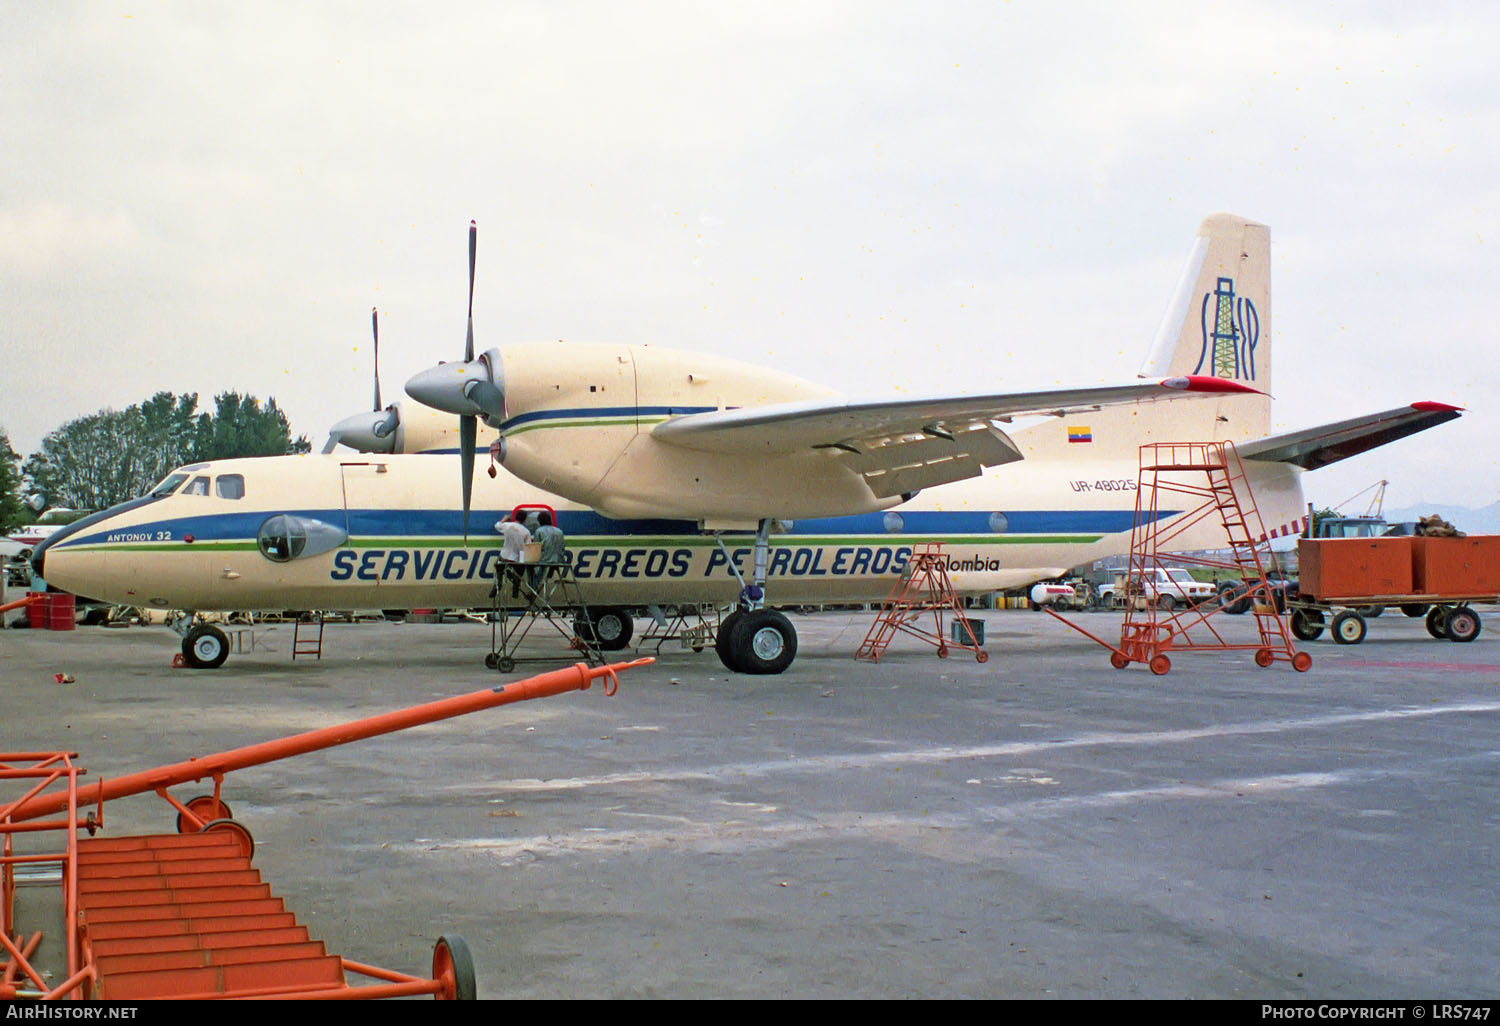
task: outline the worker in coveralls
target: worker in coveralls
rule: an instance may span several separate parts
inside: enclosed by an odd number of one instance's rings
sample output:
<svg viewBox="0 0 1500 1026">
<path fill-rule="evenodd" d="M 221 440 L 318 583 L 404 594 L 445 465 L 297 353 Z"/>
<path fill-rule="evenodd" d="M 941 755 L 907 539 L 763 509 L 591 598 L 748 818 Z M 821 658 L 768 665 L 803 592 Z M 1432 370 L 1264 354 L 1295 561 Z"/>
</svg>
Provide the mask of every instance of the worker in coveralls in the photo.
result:
<svg viewBox="0 0 1500 1026">
<path fill-rule="evenodd" d="M 532 539 L 531 532 L 526 528 L 521 511 L 515 511 L 508 519 L 495 523 L 495 530 L 501 534 L 503 539 L 500 555 L 501 567 L 501 585 L 506 581 L 510 582 L 512 597 L 518 597 L 523 572 L 524 548 Z"/>
<path fill-rule="evenodd" d="M 540 594 L 542 582 L 546 575 L 558 572 L 560 567 L 566 563 L 565 544 L 565 533 L 552 523 L 552 515 L 545 510 L 538 514 L 538 524 L 534 537 L 541 545 L 538 565 L 529 569 L 531 588 Z"/>
</svg>

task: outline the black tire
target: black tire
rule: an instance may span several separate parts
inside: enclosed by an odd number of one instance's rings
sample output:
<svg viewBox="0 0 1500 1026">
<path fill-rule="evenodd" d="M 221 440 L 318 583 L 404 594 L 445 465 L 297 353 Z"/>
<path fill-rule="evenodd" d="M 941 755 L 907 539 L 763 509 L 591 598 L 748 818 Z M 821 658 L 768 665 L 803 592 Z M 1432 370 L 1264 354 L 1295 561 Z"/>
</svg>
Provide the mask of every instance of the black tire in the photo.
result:
<svg viewBox="0 0 1500 1026">
<path fill-rule="evenodd" d="M 1249 611 L 1252 601 L 1248 591 L 1243 582 L 1225 582 L 1219 589 L 1219 601 L 1223 612 L 1232 615 L 1242 615 Z"/>
<path fill-rule="evenodd" d="M 762 609 L 747 612 L 734 624 L 729 643 L 738 672 L 756 675 L 780 674 L 788 668 L 795 658 L 797 647 L 797 634 L 791 622 L 779 611 Z"/>
<path fill-rule="evenodd" d="M 1468 607 L 1460 606 L 1452 611 L 1447 618 L 1446 627 L 1446 635 L 1452 642 L 1465 643 L 1470 642 L 1477 638 L 1481 630 L 1481 622 L 1478 614 Z"/>
<path fill-rule="evenodd" d="M 1324 630 L 1324 617 L 1320 611 L 1312 610 L 1296 609 L 1291 613 L 1290 624 L 1292 632 L 1299 640 L 1312 641 L 1320 637 Z"/>
<path fill-rule="evenodd" d="M 1362 642 L 1366 632 L 1366 624 L 1360 614 L 1352 610 L 1345 610 L 1334 617 L 1331 626 L 1331 632 L 1336 643 L 1346 645 L 1354 645 Z"/>
<path fill-rule="evenodd" d="M 451 968 L 454 980 L 454 1000 L 475 1000 L 477 996 L 477 984 L 473 961 L 468 944 L 462 936 L 455 934 L 441 936 L 434 948 L 433 967 L 434 978 L 441 978 L 446 968 Z"/>
<path fill-rule="evenodd" d="M 627 647 L 633 637 L 634 623 L 628 611 L 619 607 L 603 607 L 589 610 L 588 619 L 580 617 L 575 621 L 575 631 L 582 640 L 595 643 L 601 651 L 618 651 Z"/>
<path fill-rule="evenodd" d="M 1406 616 L 1412 618 L 1421 618 L 1426 616 L 1429 612 L 1430 606 L 1426 604 L 1417 604 L 1405 604 L 1400 607 L 1401 612 Z"/>
<path fill-rule="evenodd" d="M 734 627 L 744 615 L 744 610 L 734 610 L 722 619 L 715 642 L 715 650 L 725 668 L 733 672 L 741 672 L 734 658 L 734 654 L 731 644 Z"/>
<path fill-rule="evenodd" d="M 1386 606 L 1377 604 L 1361 607 L 1357 610 L 1365 619 L 1376 618 L 1382 615 L 1385 610 Z"/>
<path fill-rule="evenodd" d="M 215 626 L 207 624 L 198 624 L 189 630 L 182 643 L 181 650 L 187 665 L 192 668 L 201 669 L 213 669 L 222 665 L 227 659 L 229 652 L 229 642 L 226 634 Z"/>
<path fill-rule="evenodd" d="M 1444 606 L 1435 606 L 1426 614 L 1425 625 L 1430 636 L 1439 640 L 1447 639 L 1447 618 L 1451 610 Z"/>
</svg>

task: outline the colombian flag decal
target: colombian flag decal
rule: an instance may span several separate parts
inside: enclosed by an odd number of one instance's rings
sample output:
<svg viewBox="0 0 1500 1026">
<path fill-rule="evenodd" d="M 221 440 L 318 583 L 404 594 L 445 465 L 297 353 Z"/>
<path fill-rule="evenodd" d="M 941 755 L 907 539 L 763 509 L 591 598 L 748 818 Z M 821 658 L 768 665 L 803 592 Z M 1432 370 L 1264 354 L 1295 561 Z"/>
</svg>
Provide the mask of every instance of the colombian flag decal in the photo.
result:
<svg viewBox="0 0 1500 1026">
<path fill-rule="evenodd" d="M 1070 426 L 1068 429 L 1068 443 L 1091 443 L 1092 439 L 1090 428 L 1086 426 L 1078 427 Z"/>
</svg>

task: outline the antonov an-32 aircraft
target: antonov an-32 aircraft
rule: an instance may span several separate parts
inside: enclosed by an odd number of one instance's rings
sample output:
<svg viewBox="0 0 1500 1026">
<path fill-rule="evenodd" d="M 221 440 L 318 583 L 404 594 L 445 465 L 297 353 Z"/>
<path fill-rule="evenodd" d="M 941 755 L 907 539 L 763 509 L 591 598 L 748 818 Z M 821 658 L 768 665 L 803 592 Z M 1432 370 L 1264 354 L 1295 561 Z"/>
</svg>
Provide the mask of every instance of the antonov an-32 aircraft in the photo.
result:
<svg viewBox="0 0 1500 1026">
<path fill-rule="evenodd" d="M 109 602 L 173 610 L 488 607 L 501 543 L 491 526 L 519 505 L 553 509 L 600 640 L 612 648 L 629 643 L 632 612 L 651 604 L 737 606 L 722 622 L 716 646 L 724 665 L 740 673 L 781 673 L 796 656 L 796 631 L 774 605 L 882 600 L 920 542 L 942 541 L 955 589 L 971 594 L 1018 587 L 1128 549 L 1136 502 L 1139 445 L 1151 441 L 1235 440 L 1269 536 L 1297 533 L 1306 521 L 1300 474 L 1457 417 L 1458 407 L 1426 402 L 1293 433 L 1269 436 L 1271 363 L 1268 227 L 1222 213 L 1205 219 L 1139 380 L 1125 385 L 929 399 L 852 400 L 803 379 L 723 358 L 653 347 L 552 342 L 473 352 L 474 229 L 470 233 L 470 314 L 465 359 L 423 371 L 406 385 L 409 396 L 459 419 L 443 421 L 400 403 L 339 422 L 335 440 L 377 451 L 219 461 L 180 468 L 145 496 L 89 517 L 54 535 L 34 554 L 34 568 L 56 587 Z M 183 652 L 191 666 L 218 667 L 229 651 L 222 631 L 183 619 Z M 497 431 L 489 476 L 472 474 L 479 419 Z M 1203 520 L 1179 538 L 1183 549 L 1222 547 L 1222 527 Z M 458 450 L 463 472 L 434 453 Z M 1040 416 L 1032 427 L 1010 427 L 1017 418 Z"/>
</svg>

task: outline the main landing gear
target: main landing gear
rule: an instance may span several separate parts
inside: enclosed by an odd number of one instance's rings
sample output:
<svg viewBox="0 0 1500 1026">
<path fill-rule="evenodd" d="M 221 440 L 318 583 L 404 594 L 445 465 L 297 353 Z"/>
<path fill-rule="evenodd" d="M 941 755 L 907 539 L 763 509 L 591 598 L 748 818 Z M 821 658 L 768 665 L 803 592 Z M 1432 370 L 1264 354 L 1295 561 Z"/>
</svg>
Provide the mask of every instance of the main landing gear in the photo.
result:
<svg viewBox="0 0 1500 1026">
<path fill-rule="evenodd" d="M 186 614 L 183 618 L 168 623 L 170 627 L 182 636 L 181 651 L 185 666 L 196 669 L 216 669 L 226 661 L 230 652 L 230 641 L 224 631 L 209 623 L 194 623 L 192 614 Z"/>
<path fill-rule="evenodd" d="M 738 607 L 721 621 L 715 644 L 715 650 L 724 666 L 733 672 L 760 675 L 781 673 L 791 665 L 797 653 L 797 633 L 789 619 L 777 610 L 763 608 L 765 578 L 768 561 L 769 537 L 774 521 L 769 518 L 761 520 L 755 541 L 753 583 L 746 583 L 732 558 L 727 563 L 742 585 Z M 721 537 L 718 544 L 723 548 Z"/>
</svg>

